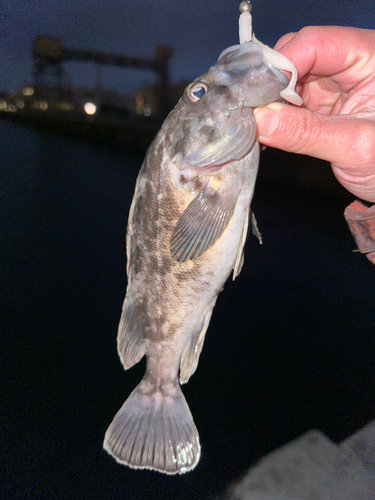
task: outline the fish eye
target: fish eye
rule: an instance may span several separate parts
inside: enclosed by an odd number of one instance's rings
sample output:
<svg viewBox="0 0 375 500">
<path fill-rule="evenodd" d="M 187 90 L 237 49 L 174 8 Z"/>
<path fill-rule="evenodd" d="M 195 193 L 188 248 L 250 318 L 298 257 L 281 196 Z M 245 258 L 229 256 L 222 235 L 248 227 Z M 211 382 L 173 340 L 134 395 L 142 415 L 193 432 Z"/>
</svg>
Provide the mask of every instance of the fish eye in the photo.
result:
<svg viewBox="0 0 375 500">
<path fill-rule="evenodd" d="M 207 91 L 208 93 L 208 87 L 205 83 L 199 82 L 201 83 L 195 83 L 188 87 L 187 92 L 187 96 L 191 102 L 196 102 L 200 100 Z"/>
</svg>

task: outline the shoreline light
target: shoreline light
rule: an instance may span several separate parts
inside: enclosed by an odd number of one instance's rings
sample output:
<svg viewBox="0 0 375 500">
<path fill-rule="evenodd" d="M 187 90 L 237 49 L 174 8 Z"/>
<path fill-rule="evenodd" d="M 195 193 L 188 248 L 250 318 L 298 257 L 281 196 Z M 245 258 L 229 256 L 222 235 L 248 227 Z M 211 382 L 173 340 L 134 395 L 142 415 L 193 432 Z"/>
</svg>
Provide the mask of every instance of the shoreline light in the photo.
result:
<svg viewBox="0 0 375 500">
<path fill-rule="evenodd" d="M 84 104 L 84 112 L 85 110 L 86 114 L 91 115 L 95 114 L 97 110 L 97 106 L 94 103 L 88 102 Z"/>
</svg>

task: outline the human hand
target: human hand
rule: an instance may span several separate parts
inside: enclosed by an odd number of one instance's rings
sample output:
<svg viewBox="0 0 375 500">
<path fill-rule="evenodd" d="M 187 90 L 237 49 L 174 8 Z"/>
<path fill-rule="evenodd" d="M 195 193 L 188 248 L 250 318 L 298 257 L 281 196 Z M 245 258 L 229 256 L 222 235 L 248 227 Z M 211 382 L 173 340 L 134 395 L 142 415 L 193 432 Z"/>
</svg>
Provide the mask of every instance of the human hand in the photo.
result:
<svg viewBox="0 0 375 500">
<path fill-rule="evenodd" d="M 284 36 L 277 42 L 275 48 L 287 57 L 295 66 L 298 72 L 299 80 L 296 89 L 304 101 L 301 108 L 286 104 L 274 103 L 255 109 L 254 115 L 258 130 L 259 140 L 262 144 L 291 152 L 313 156 L 330 162 L 335 176 L 346 189 L 361 199 L 375 203 L 375 31 L 341 27 L 307 27 L 296 33 L 291 33 Z"/>
</svg>

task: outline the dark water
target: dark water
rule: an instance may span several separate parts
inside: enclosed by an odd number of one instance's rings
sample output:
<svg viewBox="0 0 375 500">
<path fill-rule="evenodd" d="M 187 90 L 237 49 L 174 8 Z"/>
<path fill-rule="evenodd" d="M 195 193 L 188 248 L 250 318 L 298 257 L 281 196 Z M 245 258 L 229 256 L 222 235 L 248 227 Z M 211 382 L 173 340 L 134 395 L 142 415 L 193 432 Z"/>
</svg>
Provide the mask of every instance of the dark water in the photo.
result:
<svg viewBox="0 0 375 500">
<path fill-rule="evenodd" d="M 355 246 L 341 214 L 353 197 L 342 192 L 328 196 L 320 192 L 279 185 L 267 176 L 267 161 L 288 169 L 296 159 L 270 151 L 265 153 L 254 205 L 265 245 L 259 246 L 255 238 L 248 239 L 244 269 L 236 282 L 228 282 L 214 311 L 198 370 L 184 390 L 201 436 L 202 458 L 197 470 L 179 478 L 121 467 L 101 449 L 104 433 L 113 416 L 143 374 L 144 363 L 124 373 L 116 353 L 116 331 L 126 284 L 124 234 L 134 184 L 141 159 L 88 146 L 0 121 L 2 324 L 1 344 L 2 424 L 1 466 L 3 499 L 163 499 L 209 500 L 261 456 L 311 428 L 319 428 L 337 443 L 374 417 L 374 267 L 360 254 L 351 252 Z"/>
</svg>

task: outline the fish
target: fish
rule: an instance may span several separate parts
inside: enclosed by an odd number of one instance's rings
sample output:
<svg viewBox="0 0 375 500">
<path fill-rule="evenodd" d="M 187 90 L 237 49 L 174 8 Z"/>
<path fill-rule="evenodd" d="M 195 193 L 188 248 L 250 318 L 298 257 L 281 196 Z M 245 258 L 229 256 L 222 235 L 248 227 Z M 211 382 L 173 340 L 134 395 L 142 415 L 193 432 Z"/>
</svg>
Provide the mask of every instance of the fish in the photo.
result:
<svg viewBox="0 0 375 500">
<path fill-rule="evenodd" d="M 232 271 L 234 280 L 243 265 L 243 250 L 249 227 L 261 238 L 250 208 L 259 165 L 259 148 L 252 108 L 280 99 L 280 93 L 290 81 L 267 61 L 259 44 L 248 41 L 222 51 L 215 65 L 189 85 L 178 103 L 168 116 L 147 152 L 138 176 L 129 215 L 126 239 L 128 283 L 118 330 L 117 347 L 123 367 L 127 370 L 146 356 L 146 370 L 143 378 L 117 413 L 105 434 L 104 448 L 118 462 L 136 469 L 149 469 L 168 474 L 186 473 L 197 465 L 201 452 L 199 435 L 180 385 L 186 383 L 196 370 L 213 309 L 218 295 Z"/>
</svg>

